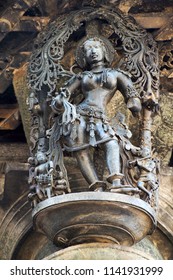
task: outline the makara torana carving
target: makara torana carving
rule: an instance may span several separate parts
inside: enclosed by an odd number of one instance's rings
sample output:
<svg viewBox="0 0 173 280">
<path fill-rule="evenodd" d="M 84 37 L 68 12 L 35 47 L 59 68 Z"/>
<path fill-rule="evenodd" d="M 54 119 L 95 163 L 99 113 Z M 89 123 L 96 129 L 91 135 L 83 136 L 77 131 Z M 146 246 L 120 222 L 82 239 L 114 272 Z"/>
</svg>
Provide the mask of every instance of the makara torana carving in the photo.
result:
<svg viewBox="0 0 173 280">
<path fill-rule="evenodd" d="M 41 201 L 49 198 L 71 192 L 70 186 L 64 160 L 64 155 L 72 156 L 77 159 L 78 166 L 87 182 L 89 191 L 121 193 L 139 198 L 150 204 L 155 210 L 157 205 L 158 173 L 159 163 L 152 153 L 151 134 L 152 115 L 158 110 L 158 88 L 159 82 L 158 73 L 157 49 L 154 40 L 132 20 L 119 12 L 104 8 L 86 8 L 81 11 L 72 13 L 67 16 L 63 16 L 51 24 L 39 37 L 29 65 L 28 76 L 31 93 L 29 99 L 29 108 L 32 117 L 31 138 L 30 177 L 29 176 L 30 190 L 29 197 L 34 207 Z M 110 120 L 107 115 L 107 105 L 118 89 L 123 96 L 127 109 L 131 111 L 134 117 L 139 119 L 141 127 L 138 146 L 134 146 L 130 139 L 132 135 L 125 121 L 125 117 L 119 112 L 115 112 L 116 117 Z M 103 155 L 100 164 L 105 166 L 100 176 L 94 163 L 95 149 Z M 115 60 L 115 53 L 119 54 L 119 62 Z M 72 56 L 65 57 L 70 51 Z M 74 57 L 71 50 L 75 51 Z"/>
</svg>

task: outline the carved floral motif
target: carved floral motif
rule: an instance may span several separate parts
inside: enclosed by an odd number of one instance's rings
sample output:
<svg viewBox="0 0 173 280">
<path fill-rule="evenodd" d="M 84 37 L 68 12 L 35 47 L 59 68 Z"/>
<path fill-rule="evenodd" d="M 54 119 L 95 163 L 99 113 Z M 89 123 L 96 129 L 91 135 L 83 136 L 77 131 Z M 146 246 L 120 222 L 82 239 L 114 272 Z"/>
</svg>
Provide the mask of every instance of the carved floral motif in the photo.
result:
<svg viewBox="0 0 173 280">
<path fill-rule="evenodd" d="M 125 98 L 128 108 L 137 107 L 135 99 L 139 99 L 142 105 L 142 110 L 140 114 L 141 124 L 141 141 L 137 147 L 133 146 L 129 140 L 131 133 L 125 123 L 124 118 L 118 116 L 114 121 L 115 130 L 120 144 L 121 170 L 122 175 L 117 178 L 125 188 L 129 190 L 128 194 L 137 196 L 149 203 L 155 210 L 157 205 L 158 174 L 159 166 L 158 160 L 153 157 L 151 143 L 151 132 L 152 114 L 158 110 L 159 86 L 159 79 L 157 47 L 151 36 L 138 26 L 133 19 L 122 14 L 119 10 L 107 9 L 102 7 L 97 9 L 89 7 L 82 10 L 61 17 L 49 25 L 44 32 L 40 34 L 35 44 L 35 50 L 31 58 L 28 73 L 28 81 L 31 91 L 29 101 L 32 118 L 31 143 L 31 156 L 30 160 L 31 169 L 29 182 L 31 186 L 31 192 L 30 197 L 34 205 L 41 200 L 48 198 L 55 195 L 63 194 L 70 191 L 67 172 L 63 160 L 63 150 L 67 147 L 62 143 L 60 135 L 64 135 L 69 132 L 70 125 L 74 129 L 71 133 L 71 139 L 75 139 L 75 127 L 71 125 L 77 121 L 80 123 L 80 116 L 86 108 L 82 107 L 76 113 L 75 105 L 81 103 L 75 95 L 68 94 L 68 85 L 73 83 L 73 79 L 83 80 L 83 75 L 91 79 L 93 74 L 89 69 L 79 69 L 83 67 L 83 63 L 77 55 L 76 61 L 78 64 L 71 65 L 71 69 L 67 69 L 61 64 L 70 48 L 75 48 L 78 43 L 92 33 L 89 25 L 92 21 L 96 21 L 100 27 L 97 32 L 96 37 L 104 41 L 103 37 L 113 45 L 113 49 L 115 49 L 120 56 L 119 62 L 116 66 L 118 75 L 122 75 L 124 78 L 123 83 L 129 79 L 133 82 L 133 88 L 126 85 Z M 96 118 L 102 120 L 105 131 L 109 130 L 110 136 L 112 127 L 108 125 L 105 117 L 101 115 L 101 111 L 89 112 L 89 124 L 88 129 L 92 142 L 91 146 L 100 145 L 102 142 L 94 142 L 94 131 L 96 128 Z M 59 117 L 61 108 L 57 111 L 57 106 L 53 105 L 54 99 L 57 102 L 62 102 L 67 114 L 61 113 L 62 119 Z M 109 73 L 113 70 L 103 70 L 101 76 L 101 82 L 106 83 Z M 105 26 L 110 26 L 108 39 L 106 33 L 101 36 L 98 31 L 106 30 Z M 100 188 L 92 189 L 110 191 L 113 187 L 107 187 L 103 184 Z M 102 43 L 107 47 L 106 53 L 111 53 L 111 48 L 106 43 Z M 39 154 L 43 155 L 44 160 L 39 160 Z M 51 103 L 54 113 L 52 114 L 50 107 Z M 75 150 L 69 148 L 68 152 Z M 82 70 L 84 74 L 79 73 Z M 110 183 L 113 180 L 111 176 Z M 116 64 L 114 60 L 113 65 Z M 79 91 L 75 93 L 78 95 Z"/>
</svg>

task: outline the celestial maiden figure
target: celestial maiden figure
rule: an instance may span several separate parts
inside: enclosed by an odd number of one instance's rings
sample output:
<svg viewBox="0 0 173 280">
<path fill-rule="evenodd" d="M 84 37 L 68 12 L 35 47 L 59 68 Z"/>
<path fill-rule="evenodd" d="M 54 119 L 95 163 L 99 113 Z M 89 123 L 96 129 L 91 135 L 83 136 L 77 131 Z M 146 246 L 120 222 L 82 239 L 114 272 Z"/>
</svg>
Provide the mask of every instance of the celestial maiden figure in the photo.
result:
<svg viewBox="0 0 173 280">
<path fill-rule="evenodd" d="M 116 70 L 108 67 L 110 65 L 113 48 L 108 40 L 98 37 L 94 37 L 85 40 L 77 49 L 77 60 L 84 70 L 82 73 L 74 75 L 60 90 L 53 99 L 51 105 L 53 112 L 57 115 L 56 126 L 57 131 L 56 134 L 57 140 L 61 142 L 66 150 L 74 153 L 81 171 L 84 177 L 88 181 L 90 190 L 101 191 L 105 189 L 115 192 L 126 193 L 132 192 L 133 194 L 139 190 L 129 185 L 123 185 L 121 181 L 123 177 L 121 171 L 119 143 L 120 139 L 116 133 L 116 129 L 111 126 L 106 115 L 106 106 L 114 95 L 117 89 L 123 94 L 127 107 L 134 113 L 141 111 L 141 102 L 130 78 L 129 75 L 120 70 Z M 109 175 L 106 181 L 100 181 L 94 166 L 89 147 L 94 147 L 98 146 L 105 151 L 105 157 Z M 78 105 L 74 105 L 68 101 L 79 87 L 83 95 L 83 99 Z"/>
</svg>

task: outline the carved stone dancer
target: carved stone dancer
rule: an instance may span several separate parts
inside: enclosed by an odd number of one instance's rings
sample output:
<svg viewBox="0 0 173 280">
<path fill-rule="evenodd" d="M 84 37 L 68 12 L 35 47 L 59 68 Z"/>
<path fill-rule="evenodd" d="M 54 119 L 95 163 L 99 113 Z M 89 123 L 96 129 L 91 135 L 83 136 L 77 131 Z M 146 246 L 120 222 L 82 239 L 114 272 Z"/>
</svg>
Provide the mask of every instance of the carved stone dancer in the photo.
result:
<svg viewBox="0 0 173 280">
<path fill-rule="evenodd" d="M 62 172 L 60 172 L 62 171 L 58 172 L 58 177 L 56 181 L 55 179 L 55 183 L 53 187 L 53 191 L 54 195 L 59 195 L 67 193 L 65 192 L 69 192 L 72 190 L 68 189 L 67 182 L 64 178 L 64 176 Z"/>
<path fill-rule="evenodd" d="M 53 163 L 52 161 L 48 161 L 46 154 L 42 152 L 38 152 L 36 155 L 36 166 L 32 175 L 33 178 L 31 184 L 31 189 L 32 193 L 37 195 L 40 200 L 42 200 L 46 198 L 47 197 L 51 197 L 52 190 L 53 184 L 53 169 L 54 171 Z M 32 199 L 32 194 L 30 197 L 31 201 Z M 34 195 L 33 200 L 35 196 L 36 195 Z"/>
<path fill-rule="evenodd" d="M 157 190 L 159 186 L 157 175 L 159 172 L 159 162 L 157 159 L 149 157 L 145 157 L 147 158 L 139 158 L 135 160 L 130 163 L 131 167 L 137 166 L 140 170 L 141 172 L 140 177 L 137 184 L 138 188 L 148 195 L 149 200 L 149 202 L 152 197 L 153 192 Z"/>
<path fill-rule="evenodd" d="M 78 46 L 76 59 L 78 64 L 84 71 L 80 74 L 74 75 L 54 97 L 51 105 L 52 109 L 57 116 L 56 121 L 59 132 L 56 141 L 60 140 L 66 150 L 72 152 L 75 156 L 82 173 L 85 178 L 90 185 L 90 190 L 101 191 L 107 188 L 113 192 L 128 193 L 134 193 L 140 190 L 129 185 L 123 185 L 121 181 L 124 175 L 121 173 L 120 154 L 119 144 L 120 138 L 115 128 L 112 127 L 106 115 L 106 106 L 118 89 L 122 93 L 127 104 L 127 108 L 131 110 L 134 115 L 141 111 L 141 103 L 138 95 L 128 74 L 120 70 L 109 68 L 113 58 L 113 48 L 107 39 L 98 37 L 94 37 L 86 40 Z M 105 157 L 109 175 L 106 181 L 99 181 L 98 176 L 95 170 L 89 147 L 96 147 L 98 144 L 105 152 Z M 83 101 L 75 106 L 68 101 L 79 87 L 83 94 Z"/>
</svg>

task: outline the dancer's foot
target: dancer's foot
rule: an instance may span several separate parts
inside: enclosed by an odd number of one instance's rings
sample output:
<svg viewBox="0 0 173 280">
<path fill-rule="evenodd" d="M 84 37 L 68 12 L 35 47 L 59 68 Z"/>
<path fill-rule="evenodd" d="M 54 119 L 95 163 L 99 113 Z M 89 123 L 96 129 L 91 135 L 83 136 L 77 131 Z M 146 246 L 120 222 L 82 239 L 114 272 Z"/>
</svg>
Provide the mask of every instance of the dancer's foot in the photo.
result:
<svg viewBox="0 0 173 280">
<path fill-rule="evenodd" d="M 137 194 L 141 192 L 138 188 L 133 187 L 130 185 L 121 185 L 117 186 L 110 186 L 109 189 L 110 192 L 125 194 L 131 195 L 132 194 Z"/>
<path fill-rule="evenodd" d="M 90 190 L 95 191 L 102 192 L 106 190 L 107 188 L 107 184 L 103 181 L 96 181 L 90 185 L 89 188 Z"/>
</svg>

